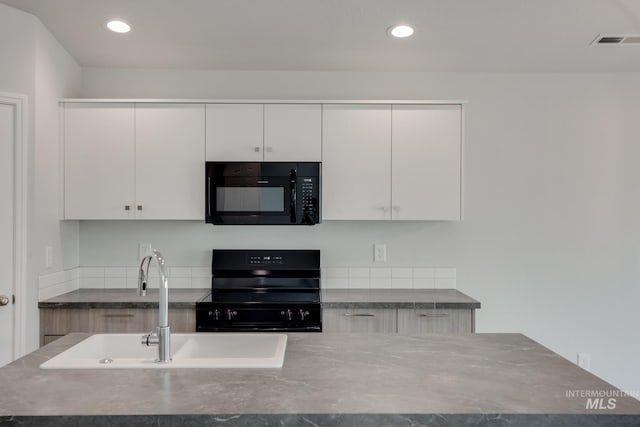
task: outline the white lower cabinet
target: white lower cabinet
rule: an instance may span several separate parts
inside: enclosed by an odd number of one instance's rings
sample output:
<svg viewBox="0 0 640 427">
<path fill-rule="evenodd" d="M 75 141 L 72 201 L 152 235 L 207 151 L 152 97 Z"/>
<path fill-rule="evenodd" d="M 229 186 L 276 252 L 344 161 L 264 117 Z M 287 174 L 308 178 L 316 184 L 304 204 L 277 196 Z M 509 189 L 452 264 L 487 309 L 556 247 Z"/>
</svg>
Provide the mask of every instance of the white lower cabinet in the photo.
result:
<svg viewBox="0 0 640 427">
<path fill-rule="evenodd" d="M 368 309 L 356 308 L 352 309 L 334 308 L 323 309 L 322 315 L 323 317 L 323 332 L 332 333 L 395 333 L 397 328 L 396 325 L 396 309 Z"/>
</svg>

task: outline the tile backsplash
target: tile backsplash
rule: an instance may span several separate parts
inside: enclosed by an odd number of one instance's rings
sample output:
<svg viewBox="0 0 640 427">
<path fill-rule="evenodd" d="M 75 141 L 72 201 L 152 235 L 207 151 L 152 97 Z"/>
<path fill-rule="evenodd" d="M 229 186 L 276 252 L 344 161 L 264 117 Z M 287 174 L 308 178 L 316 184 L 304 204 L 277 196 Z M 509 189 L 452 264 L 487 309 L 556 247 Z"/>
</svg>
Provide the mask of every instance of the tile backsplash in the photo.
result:
<svg viewBox="0 0 640 427">
<path fill-rule="evenodd" d="M 39 292 L 39 299 L 40 301 L 60 295 L 80 288 L 79 275 L 80 271 L 79 267 L 74 269 L 66 270 L 39 276 L 38 280 Z"/>
<path fill-rule="evenodd" d="M 322 267 L 321 272 L 321 288 L 326 289 L 433 289 L 456 288 L 456 267 L 359 267 Z M 88 289 L 137 288 L 138 267 L 81 267 L 73 269 L 39 276 L 39 299 L 43 300 L 81 288 Z M 169 288 L 209 288 L 211 283 L 210 267 L 169 267 L 167 272 L 170 279 Z M 158 270 L 153 264 L 149 271 L 150 277 L 149 288 L 158 288 Z"/>
<path fill-rule="evenodd" d="M 336 268 L 326 267 L 321 270 L 322 282 L 322 288 L 327 289 L 433 289 L 456 288 L 456 268 L 452 267 L 345 267 Z"/>
</svg>

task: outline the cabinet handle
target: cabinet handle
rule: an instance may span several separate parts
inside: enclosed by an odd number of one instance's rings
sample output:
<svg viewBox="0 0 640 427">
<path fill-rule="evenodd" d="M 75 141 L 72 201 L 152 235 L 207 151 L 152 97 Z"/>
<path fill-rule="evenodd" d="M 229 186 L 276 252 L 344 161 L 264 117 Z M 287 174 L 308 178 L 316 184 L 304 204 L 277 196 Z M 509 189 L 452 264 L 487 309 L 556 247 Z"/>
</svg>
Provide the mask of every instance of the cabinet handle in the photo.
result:
<svg viewBox="0 0 640 427">
<path fill-rule="evenodd" d="M 273 148 L 271 147 L 266 147 L 266 152 L 270 153 L 273 152 Z"/>
<path fill-rule="evenodd" d="M 138 211 L 142 211 L 143 209 L 143 205 L 137 205 L 137 209 Z"/>
<path fill-rule="evenodd" d="M 426 317 L 430 318 L 439 317 L 445 317 L 449 315 L 448 313 L 431 313 L 429 314 L 416 314 L 417 317 Z"/>
<path fill-rule="evenodd" d="M 343 316 L 348 317 L 375 317 L 375 314 L 369 313 L 344 313 Z"/>
<path fill-rule="evenodd" d="M 124 205 L 124 210 L 126 211 L 130 211 L 130 205 Z"/>
<path fill-rule="evenodd" d="M 133 314 L 104 314 L 103 317 L 108 318 L 132 318 L 136 316 Z"/>
<path fill-rule="evenodd" d="M 254 152 L 260 152 L 260 147 L 254 147 Z"/>
</svg>

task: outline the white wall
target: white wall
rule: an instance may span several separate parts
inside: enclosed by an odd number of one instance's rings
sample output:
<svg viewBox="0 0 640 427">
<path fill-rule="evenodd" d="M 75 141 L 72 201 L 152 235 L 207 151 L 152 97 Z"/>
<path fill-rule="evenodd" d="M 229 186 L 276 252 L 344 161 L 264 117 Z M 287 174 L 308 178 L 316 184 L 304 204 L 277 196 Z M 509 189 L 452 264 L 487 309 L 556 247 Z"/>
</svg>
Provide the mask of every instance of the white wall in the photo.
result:
<svg viewBox="0 0 640 427">
<path fill-rule="evenodd" d="M 45 245 L 53 246 L 58 253 L 51 272 L 78 265 L 78 224 L 58 222 L 59 177 L 58 162 L 58 98 L 77 95 L 81 80 L 81 69 L 35 17 L 4 5 L 0 4 L 0 55 L 3 59 L 0 63 L 0 92 L 27 95 L 29 128 L 28 145 L 25 150 L 28 157 L 28 180 L 27 267 L 26 312 L 27 323 L 25 327 L 27 352 L 37 348 L 39 344 L 38 290 L 37 277 L 45 271 L 44 258 Z"/>
<path fill-rule="evenodd" d="M 394 99 L 468 99 L 466 112 L 465 187 L 465 220 L 461 222 L 386 223 L 382 222 L 328 222 L 312 228 L 244 227 L 215 227 L 195 222 L 82 222 L 80 228 L 80 265 L 135 265 L 138 241 L 150 241 L 163 250 L 173 265 L 206 266 L 210 261 L 208 251 L 215 247 L 315 247 L 322 249 L 323 265 L 372 265 L 372 243 L 388 243 L 388 265 L 432 264 L 457 266 L 457 288 L 482 302 L 477 319 L 478 332 L 522 332 L 575 362 L 577 352 L 592 353 L 592 372 L 629 391 L 640 391 L 640 343 L 636 313 L 640 295 L 640 228 L 637 221 L 640 216 L 640 169 L 637 165 L 640 155 L 640 73 L 603 74 L 372 73 L 268 72 L 84 69 L 83 97 L 163 98 Z"/>
<path fill-rule="evenodd" d="M 35 72 L 35 108 L 36 120 L 35 124 L 34 177 L 35 181 L 33 219 L 33 261 L 39 273 L 45 272 L 45 248 L 50 245 L 53 249 L 53 266 L 49 271 L 58 271 L 78 266 L 78 238 L 79 230 L 78 223 L 73 221 L 59 222 L 62 185 L 62 166 L 59 160 L 61 155 L 60 147 L 59 102 L 61 98 L 79 95 L 82 71 L 75 61 L 39 21 L 35 27 L 37 36 Z"/>
<path fill-rule="evenodd" d="M 38 276 L 77 267 L 79 263 L 79 222 L 68 221 L 60 222 L 60 210 L 62 173 L 60 159 L 60 143 L 59 99 L 78 95 L 82 70 L 75 61 L 39 21 L 36 21 L 35 28 L 36 37 L 35 56 L 35 122 L 34 145 L 31 151 L 33 166 L 32 207 L 29 211 L 30 233 L 29 251 L 30 255 L 28 274 L 30 281 L 29 301 L 37 301 L 39 297 Z M 36 320 L 31 322 L 30 347 L 36 349 L 39 345 L 39 318 L 36 304 L 31 304 L 28 318 Z M 45 252 L 47 247 L 52 247 L 52 267 L 46 267 Z"/>
</svg>

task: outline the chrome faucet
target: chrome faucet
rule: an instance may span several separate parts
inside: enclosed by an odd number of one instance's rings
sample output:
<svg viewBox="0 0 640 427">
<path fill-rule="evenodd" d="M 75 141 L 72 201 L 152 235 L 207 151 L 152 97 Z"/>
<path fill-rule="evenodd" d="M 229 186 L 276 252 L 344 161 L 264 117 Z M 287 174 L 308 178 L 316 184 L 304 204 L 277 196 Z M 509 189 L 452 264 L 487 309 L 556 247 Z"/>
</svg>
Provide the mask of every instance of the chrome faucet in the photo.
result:
<svg viewBox="0 0 640 427">
<path fill-rule="evenodd" d="M 144 257 L 141 262 L 139 272 L 138 291 L 140 296 L 146 296 L 147 285 L 148 281 L 148 272 L 151 261 L 154 257 L 158 264 L 160 277 L 159 300 L 159 324 L 156 329 L 156 331 L 142 336 L 142 344 L 147 346 L 154 345 L 158 345 L 158 354 L 157 363 L 167 363 L 171 361 L 170 342 L 170 328 L 168 322 L 168 282 L 165 264 L 165 259 L 160 252 L 154 249 L 151 255 Z"/>
</svg>

